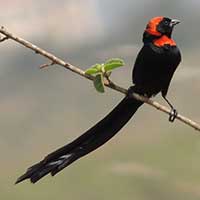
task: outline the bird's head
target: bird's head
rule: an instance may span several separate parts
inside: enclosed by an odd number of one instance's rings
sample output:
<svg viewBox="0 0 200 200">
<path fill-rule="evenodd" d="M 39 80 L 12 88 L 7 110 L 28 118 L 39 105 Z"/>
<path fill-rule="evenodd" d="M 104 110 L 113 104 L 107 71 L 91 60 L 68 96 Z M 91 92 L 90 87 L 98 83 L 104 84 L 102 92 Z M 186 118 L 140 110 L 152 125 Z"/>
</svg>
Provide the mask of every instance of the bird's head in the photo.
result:
<svg viewBox="0 0 200 200">
<path fill-rule="evenodd" d="M 151 19 L 148 23 L 144 32 L 143 39 L 143 40 L 148 39 L 153 39 L 161 37 L 164 35 L 170 38 L 171 38 L 171 36 L 174 26 L 180 23 L 180 21 L 176 19 L 171 19 L 166 17 L 158 16 L 160 17 L 155 17 Z"/>
</svg>

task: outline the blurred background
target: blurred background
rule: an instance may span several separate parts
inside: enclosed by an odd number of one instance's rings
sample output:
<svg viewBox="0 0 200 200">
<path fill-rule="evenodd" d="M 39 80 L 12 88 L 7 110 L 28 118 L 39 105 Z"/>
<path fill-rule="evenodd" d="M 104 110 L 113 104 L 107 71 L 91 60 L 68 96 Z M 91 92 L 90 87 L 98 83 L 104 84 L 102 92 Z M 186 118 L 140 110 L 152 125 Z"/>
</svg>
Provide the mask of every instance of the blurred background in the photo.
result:
<svg viewBox="0 0 200 200">
<path fill-rule="evenodd" d="M 71 141 L 93 125 L 105 115 L 124 97 L 120 94 L 107 88 L 105 94 L 97 94 L 91 82 L 58 66 L 51 67 L 43 70 L 38 70 L 40 65 L 49 61 L 18 44 L 12 41 L 7 41 L 0 44 L 0 156 L 1 160 L 0 169 L 0 198 L 5 200 L 16 199 L 40 199 L 47 200 L 60 199 L 86 200 L 110 199 L 167 200 L 200 199 L 200 137 L 196 131 L 177 120 L 173 124 L 168 122 L 168 116 L 146 105 L 141 108 L 134 117 L 118 135 L 101 148 L 67 168 L 53 178 L 49 176 L 43 179 L 34 186 L 27 181 L 15 187 L 14 181 L 31 165 L 41 160 L 46 154 Z M 96 63 L 100 63 L 111 57 L 119 57 L 125 60 L 126 66 L 115 71 L 112 76 L 112 80 L 123 87 L 128 87 L 131 83 L 131 75 L 132 67 L 138 51 L 142 45 L 142 34 L 148 20 L 153 17 L 161 15 L 179 19 L 183 22 L 176 27 L 173 35 L 182 51 L 183 60 L 173 79 L 168 95 L 180 113 L 200 122 L 200 112 L 199 108 L 200 96 L 200 42 L 199 38 L 200 32 L 200 0 L 194 0 L 170 0 L 166 1 L 158 0 L 126 0 L 122 1 L 106 0 L 61 0 L 57 1 L 37 0 L 0 0 L 1 5 L 0 22 L 11 32 L 53 53 L 59 57 L 75 65 L 85 69 Z M 159 94 L 155 99 L 165 105 Z"/>
</svg>

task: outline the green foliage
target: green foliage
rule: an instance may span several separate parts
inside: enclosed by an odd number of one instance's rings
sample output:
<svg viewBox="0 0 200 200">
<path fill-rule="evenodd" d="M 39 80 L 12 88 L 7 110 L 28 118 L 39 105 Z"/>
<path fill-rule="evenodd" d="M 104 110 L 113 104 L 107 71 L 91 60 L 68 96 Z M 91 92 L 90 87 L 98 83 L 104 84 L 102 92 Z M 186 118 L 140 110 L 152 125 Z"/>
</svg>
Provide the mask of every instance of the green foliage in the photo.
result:
<svg viewBox="0 0 200 200">
<path fill-rule="evenodd" d="M 105 91 L 103 79 L 103 75 L 100 73 L 96 75 L 94 81 L 93 81 L 95 89 L 99 92 L 102 93 L 106 92 Z"/>
<path fill-rule="evenodd" d="M 108 79 L 112 72 L 112 70 L 116 69 L 116 68 L 124 66 L 125 64 L 123 60 L 118 58 L 113 58 L 108 60 L 104 63 L 100 64 L 98 63 L 92 66 L 85 71 L 86 74 L 91 75 L 95 75 L 95 78 L 93 83 L 95 88 L 98 92 L 103 93 L 105 92 L 104 81 L 105 76 Z"/>
<path fill-rule="evenodd" d="M 125 64 L 123 60 L 118 58 L 114 58 L 107 60 L 104 65 L 106 66 L 104 68 L 106 72 L 111 71 L 116 68 L 124 66 Z"/>
<path fill-rule="evenodd" d="M 98 73 L 101 72 L 102 66 L 101 64 L 96 64 L 86 70 L 85 73 L 89 75 L 93 75 Z"/>
</svg>

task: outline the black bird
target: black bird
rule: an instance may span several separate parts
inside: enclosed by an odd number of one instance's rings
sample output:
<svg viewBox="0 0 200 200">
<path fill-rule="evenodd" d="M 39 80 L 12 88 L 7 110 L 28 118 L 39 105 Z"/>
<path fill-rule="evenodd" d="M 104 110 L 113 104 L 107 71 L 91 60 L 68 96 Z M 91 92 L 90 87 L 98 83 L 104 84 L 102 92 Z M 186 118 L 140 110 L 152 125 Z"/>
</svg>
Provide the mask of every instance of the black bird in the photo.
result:
<svg viewBox="0 0 200 200">
<path fill-rule="evenodd" d="M 165 17 L 155 17 L 149 21 L 143 35 L 143 42 L 144 44 L 137 57 L 134 67 L 132 77 L 134 85 L 130 87 L 128 94 L 125 97 L 110 113 L 95 125 L 79 137 L 70 143 L 47 155 L 43 160 L 29 168 L 26 173 L 17 179 L 16 183 L 22 182 L 26 179 L 30 179 L 33 184 L 49 173 L 53 176 L 78 159 L 93 151 L 108 141 L 125 125 L 143 103 L 131 97 L 129 94 L 133 92 L 150 97 L 151 97 L 161 92 L 163 97 L 171 107 L 172 111 L 169 118 L 170 121 L 174 121 L 177 114 L 176 111 L 166 97 L 170 82 L 175 71 L 181 60 L 181 54 L 175 42 L 171 37 L 174 26 L 180 22 L 179 20 L 172 19 Z"/>
</svg>

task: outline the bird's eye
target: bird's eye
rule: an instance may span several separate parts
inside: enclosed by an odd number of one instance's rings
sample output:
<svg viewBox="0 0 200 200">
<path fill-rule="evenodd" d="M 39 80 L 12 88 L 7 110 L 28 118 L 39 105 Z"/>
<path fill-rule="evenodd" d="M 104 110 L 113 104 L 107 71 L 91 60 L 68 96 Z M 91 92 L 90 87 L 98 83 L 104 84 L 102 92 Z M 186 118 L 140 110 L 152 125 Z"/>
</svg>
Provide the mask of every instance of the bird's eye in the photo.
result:
<svg viewBox="0 0 200 200">
<path fill-rule="evenodd" d="M 169 22 L 168 21 L 164 21 L 164 25 L 169 25 Z"/>
</svg>

